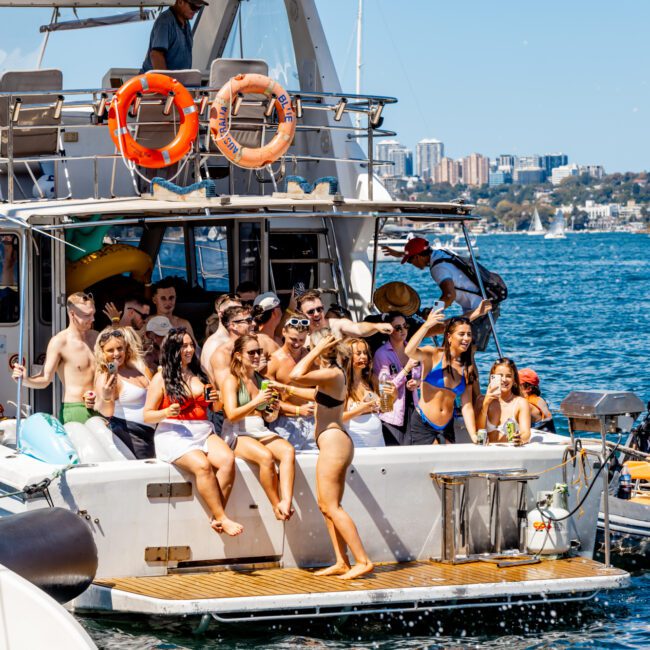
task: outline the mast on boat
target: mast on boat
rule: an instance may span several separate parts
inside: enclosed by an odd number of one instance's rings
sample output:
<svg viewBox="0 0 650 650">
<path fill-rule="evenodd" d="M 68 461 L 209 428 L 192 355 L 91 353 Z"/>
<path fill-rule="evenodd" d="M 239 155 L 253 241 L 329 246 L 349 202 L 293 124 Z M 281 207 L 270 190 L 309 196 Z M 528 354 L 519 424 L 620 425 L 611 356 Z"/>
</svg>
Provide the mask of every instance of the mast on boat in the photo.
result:
<svg viewBox="0 0 650 650">
<path fill-rule="evenodd" d="M 542 235 L 546 233 L 541 221 L 537 208 L 535 208 L 533 214 L 528 232 L 529 235 Z"/>
<path fill-rule="evenodd" d="M 357 95 L 361 95 L 361 83 L 362 61 L 362 45 L 363 11 L 363 0 L 358 0 L 357 25 L 357 35 L 356 68 L 356 84 L 355 91 Z M 358 112 L 355 118 L 356 127 L 360 129 L 361 123 L 361 114 Z"/>
</svg>

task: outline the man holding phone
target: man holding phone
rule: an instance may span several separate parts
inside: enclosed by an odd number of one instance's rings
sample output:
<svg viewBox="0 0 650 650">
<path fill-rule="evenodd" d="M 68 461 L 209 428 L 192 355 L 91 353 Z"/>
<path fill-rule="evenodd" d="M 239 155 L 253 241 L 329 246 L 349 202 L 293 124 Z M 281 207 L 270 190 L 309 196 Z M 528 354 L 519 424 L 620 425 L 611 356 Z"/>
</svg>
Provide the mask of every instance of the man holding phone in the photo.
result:
<svg viewBox="0 0 650 650">
<path fill-rule="evenodd" d="M 493 310 L 492 303 L 488 300 L 483 300 L 478 286 L 464 274 L 460 269 L 450 262 L 445 261 L 452 257 L 443 249 L 432 249 L 428 240 L 420 237 L 413 237 L 406 243 L 401 263 L 408 263 L 422 270 L 429 268 L 432 278 L 438 285 L 442 293 L 441 297 L 434 305 L 434 310 L 446 309 L 454 302 L 460 306 L 463 311 L 463 316 L 467 317 L 472 324 L 473 342 L 479 351 L 485 350 L 491 331 L 489 321 L 486 316 L 488 312 Z M 444 322 L 429 331 L 429 335 L 441 334 L 444 330 Z M 494 310 L 493 314 L 495 321 L 498 315 L 498 310 Z"/>
</svg>

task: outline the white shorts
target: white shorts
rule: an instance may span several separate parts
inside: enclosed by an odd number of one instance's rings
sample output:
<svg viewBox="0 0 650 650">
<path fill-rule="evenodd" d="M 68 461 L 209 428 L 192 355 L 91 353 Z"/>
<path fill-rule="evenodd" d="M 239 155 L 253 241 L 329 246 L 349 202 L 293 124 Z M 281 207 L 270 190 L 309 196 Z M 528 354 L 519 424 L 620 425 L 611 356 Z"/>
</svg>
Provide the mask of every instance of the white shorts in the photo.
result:
<svg viewBox="0 0 650 650">
<path fill-rule="evenodd" d="M 204 420 L 188 420 L 166 419 L 159 423 L 155 433 L 154 440 L 157 458 L 171 463 L 192 450 L 199 450 L 207 453 L 207 438 L 214 433 L 214 428 L 211 422 Z"/>
</svg>

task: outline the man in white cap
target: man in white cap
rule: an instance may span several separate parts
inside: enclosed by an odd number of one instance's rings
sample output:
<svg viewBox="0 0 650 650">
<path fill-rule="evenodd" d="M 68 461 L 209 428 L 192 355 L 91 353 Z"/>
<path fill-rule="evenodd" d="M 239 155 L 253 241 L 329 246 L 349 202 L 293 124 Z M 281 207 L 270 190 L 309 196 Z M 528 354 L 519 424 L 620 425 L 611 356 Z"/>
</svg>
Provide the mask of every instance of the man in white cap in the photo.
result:
<svg viewBox="0 0 650 650">
<path fill-rule="evenodd" d="M 258 335 L 263 335 L 270 340 L 275 342 L 278 346 L 282 345 L 282 338 L 276 336 L 276 331 L 282 319 L 283 312 L 281 306 L 280 300 L 276 294 L 272 292 L 267 292 L 257 296 L 254 300 L 253 305 L 253 312 L 257 328 Z"/>
<path fill-rule="evenodd" d="M 145 363 L 152 373 L 157 373 L 160 363 L 161 346 L 165 337 L 172 328 L 171 323 L 167 317 L 163 316 L 154 316 L 147 322 L 145 330 L 145 341 L 147 345 L 144 355 Z"/>
</svg>

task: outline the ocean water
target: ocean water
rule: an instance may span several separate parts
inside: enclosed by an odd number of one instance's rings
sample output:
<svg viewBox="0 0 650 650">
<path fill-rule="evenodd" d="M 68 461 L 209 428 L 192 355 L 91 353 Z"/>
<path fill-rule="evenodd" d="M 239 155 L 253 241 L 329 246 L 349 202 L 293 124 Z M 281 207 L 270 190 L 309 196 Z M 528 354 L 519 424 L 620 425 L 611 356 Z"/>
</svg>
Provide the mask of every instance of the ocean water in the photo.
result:
<svg viewBox="0 0 650 650">
<path fill-rule="evenodd" d="M 540 375 L 543 394 L 557 413 L 561 400 L 573 389 L 604 389 L 633 391 L 646 402 L 650 397 L 650 236 L 623 234 L 571 234 L 564 240 L 551 240 L 523 235 L 482 236 L 478 240 L 481 263 L 502 275 L 509 288 L 510 297 L 503 307 L 497 326 L 503 354 L 512 357 L 519 366 L 532 366 Z M 432 614 L 367 620 L 363 617 L 332 621 L 232 627 L 213 626 L 201 635 L 192 631 L 198 620 L 164 621 L 150 617 L 122 621 L 112 618 L 80 619 L 100 648 L 121 649 L 263 649 L 287 650 L 295 648 L 409 650 L 444 648 L 500 648 L 517 649 L 576 648 L 644 649 L 650 647 L 650 574 L 633 576 L 633 588 L 604 594 L 580 609 L 559 604 L 536 609 L 503 611 L 496 609 L 459 611 L 451 615 Z M 407 281 L 419 291 L 424 306 L 429 306 L 439 295 L 427 272 L 390 263 L 379 265 L 378 286 L 393 279 Z M 483 380 L 497 353 L 492 345 L 477 357 Z M 559 417 L 560 429 L 567 429 Z"/>
</svg>

